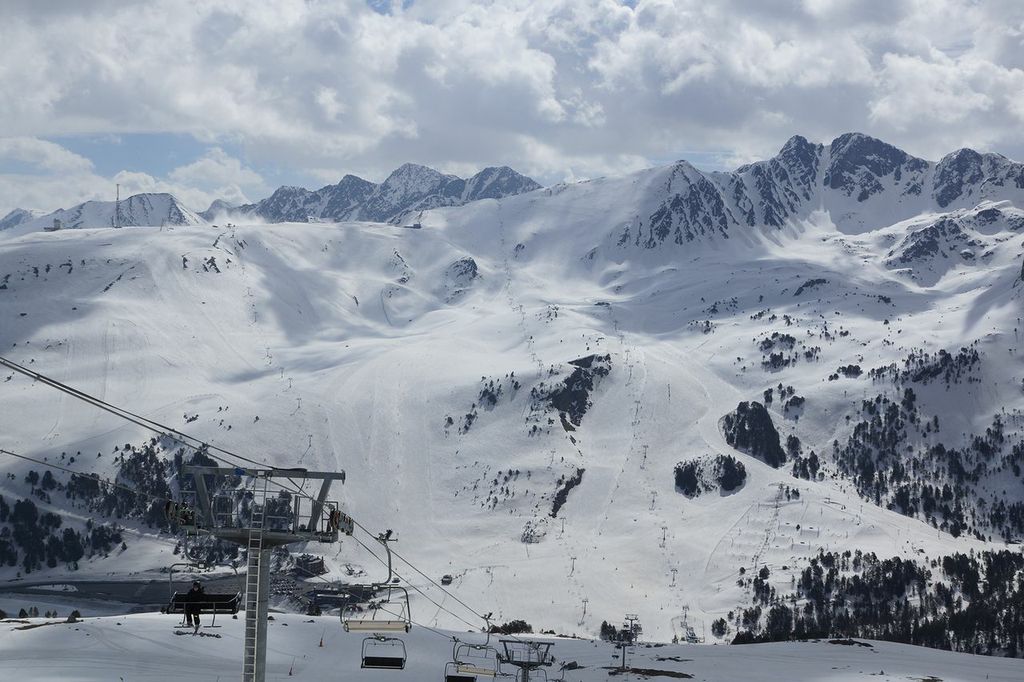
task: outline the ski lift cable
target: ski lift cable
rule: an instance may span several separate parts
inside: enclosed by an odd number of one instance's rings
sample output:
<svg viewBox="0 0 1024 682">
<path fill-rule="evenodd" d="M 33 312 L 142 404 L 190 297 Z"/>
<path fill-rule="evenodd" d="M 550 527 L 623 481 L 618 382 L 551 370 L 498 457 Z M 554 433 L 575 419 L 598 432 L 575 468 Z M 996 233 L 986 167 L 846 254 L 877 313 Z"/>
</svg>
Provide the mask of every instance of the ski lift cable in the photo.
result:
<svg viewBox="0 0 1024 682">
<path fill-rule="evenodd" d="M 410 587 L 439 609 L 447 613 L 458 620 L 472 628 L 478 627 L 445 607 L 433 599 L 417 586 L 412 584 L 396 571 L 392 570 L 394 576 L 405 582 Z M 384 565 L 387 565 L 386 561 L 379 556 L 368 546 L 360 540 L 353 536 L 353 540 L 380 562 Z"/>
<path fill-rule="evenodd" d="M 131 487 L 111 481 L 101 479 L 98 474 L 85 473 L 66 467 L 14 452 L 0 447 L 0 454 L 9 456 L 31 462 L 41 466 L 92 479 L 102 484 L 117 488 L 156 502 L 174 502 L 171 499 L 145 493 Z M 415 591 L 436 607 L 472 628 L 478 627 L 461 617 L 432 598 L 417 586 L 410 583 L 401 575 L 397 571 L 393 570 L 394 575 L 405 582 Z M 382 564 L 387 565 L 386 560 L 383 559 L 368 546 L 356 537 L 352 536 L 353 540 Z M 451 635 L 445 635 L 437 630 L 409 618 L 409 622 L 430 631 L 457 642 L 458 638 Z M 401 560 L 432 582 L 428 576 L 414 566 L 406 558 Z M 318 575 L 313 577 L 327 584 L 333 584 L 330 580 Z M 460 600 L 456 600 L 476 615 L 479 615 L 470 607 Z M 384 612 L 398 617 L 398 615 L 383 608 L 379 609 Z M 487 623 L 489 619 L 482 616 L 478 616 Z M 364 527 L 357 523 L 363 531 L 370 532 Z M 447 595 L 452 596 L 448 591 L 441 588 Z M 514 639 L 520 639 L 513 634 Z"/>
<path fill-rule="evenodd" d="M 476 628 L 477 626 L 448 609 L 433 599 L 418 587 L 410 583 L 396 571 L 392 570 L 394 576 L 402 580 L 418 593 L 435 606 L 471 628 Z M 387 566 L 387 562 L 383 559 L 367 545 L 357 538 L 353 536 L 353 540 L 382 564 Z M 321 576 L 317 575 L 312 577 L 327 584 L 333 585 L 333 582 Z M 410 618 L 408 618 L 409 622 L 415 625 L 437 632 L 431 628 L 418 623 Z M 399 615 L 378 606 L 378 609 L 396 617 L 400 617 Z M 455 636 L 445 636 L 457 642 Z"/>
<path fill-rule="evenodd" d="M 17 372 L 117 416 L 164 436 L 169 436 L 195 449 L 203 447 L 247 463 L 260 466 L 270 466 L 264 463 L 237 454 L 215 445 L 210 444 L 161 423 L 112 404 L 85 392 L 27 368 L 0 355 L 0 365 Z M 212 455 L 212 459 L 220 459 Z"/>
<path fill-rule="evenodd" d="M 446 589 L 417 567 L 394 550 L 389 550 L 391 554 L 397 557 L 417 573 L 465 608 L 474 615 L 484 621 L 486 629 L 490 627 L 490 613 L 486 616 L 480 613 Z M 473 628 L 477 627 L 428 596 L 418 587 L 412 584 L 393 569 L 393 573 L 434 605 L 465 624 Z M 385 560 L 381 558 L 365 544 L 353 535 L 353 539 L 380 562 L 386 565 Z M 375 535 L 365 527 L 353 520 L 354 525 L 376 539 Z M 523 643 L 530 642 L 519 637 L 514 633 L 510 633 L 506 636 Z"/>
<path fill-rule="evenodd" d="M 397 619 L 405 619 L 411 624 L 415 626 L 429 631 L 451 641 L 458 641 L 457 638 L 450 634 L 445 634 L 444 632 L 418 622 L 410 618 L 405 618 L 400 614 L 389 610 L 383 607 L 378 606 L 377 609 L 378 610 Z"/>
<path fill-rule="evenodd" d="M 231 458 L 254 465 L 267 468 L 274 468 L 270 465 L 238 454 L 206 442 L 148 418 L 119 407 L 42 374 L 29 369 L 0 355 L 0 365 L 24 375 L 119 417 L 163 436 L 172 438 L 195 451 L 205 451 L 204 454 L 226 465 L 237 466 L 237 463 L 231 462 L 210 453 L 211 450 Z M 291 488 L 278 481 L 269 480 L 270 484 L 311 500 L 315 499 L 296 486 Z"/>
<path fill-rule="evenodd" d="M 116 406 L 40 373 L 29 369 L 0 355 L 0 365 L 17 372 L 137 425 L 167 437 L 171 437 L 196 451 L 205 450 L 205 454 L 225 464 L 235 465 L 211 454 L 211 450 L 247 463 L 269 468 L 270 465 L 235 453 L 211 444 L 155 421 Z M 400 554 L 392 550 L 392 554 L 433 585 L 477 617 L 487 622 L 486 618 Z M 314 498 L 297 488 L 289 488 L 281 482 L 270 480 L 267 482 L 286 491 L 310 499 Z M 413 586 L 415 590 L 444 611 L 457 618 L 471 627 L 475 626 L 438 604 L 417 587 Z M 354 525 L 376 539 L 376 536 L 364 526 L 354 520 Z M 36 460 L 30 460 L 44 465 L 58 467 Z M 124 486 L 111 483 L 113 485 L 140 493 Z M 89 476 L 69 469 L 71 473 Z M 369 551 L 364 543 L 356 541 Z M 371 552 L 378 560 L 382 560 Z"/>
<path fill-rule="evenodd" d="M 42 460 L 10 451 L 6 449 L 0 448 L 0 454 L 6 455 L 38 464 L 42 466 L 58 470 L 86 478 L 94 480 L 102 484 L 121 489 L 143 497 L 152 501 L 163 502 L 174 501 L 170 499 L 145 493 L 131 487 L 108 480 L 104 480 L 97 474 L 78 471 Z"/>
<path fill-rule="evenodd" d="M 429 596 L 419 587 L 411 583 L 400 574 L 392 568 L 392 573 L 407 584 L 414 590 L 439 609 L 443 611 L 472 628 L 476 628 L 477 626 L 463 618 Z M 356 537 L 352 536 L 354 541 L 369 553 L 382 564 L 387 566 L 387 562 L 378 555 L 368 546 Z M 394 550 L 390 550 L 393 555 Z"/>
<path fill-rule="evenodd" d="M 390 550 L 392 554 L 406 564 L 415 572 L 462 606 L 475 616 L 486 622 L 488 618 L 470 606 L 443 586 L 413 564 L 407 559 L 394 550 Z M 377 537 L 364 526 L 357 521 L 353 520 L 353 525 L 373 537 Z"/>
</svg>

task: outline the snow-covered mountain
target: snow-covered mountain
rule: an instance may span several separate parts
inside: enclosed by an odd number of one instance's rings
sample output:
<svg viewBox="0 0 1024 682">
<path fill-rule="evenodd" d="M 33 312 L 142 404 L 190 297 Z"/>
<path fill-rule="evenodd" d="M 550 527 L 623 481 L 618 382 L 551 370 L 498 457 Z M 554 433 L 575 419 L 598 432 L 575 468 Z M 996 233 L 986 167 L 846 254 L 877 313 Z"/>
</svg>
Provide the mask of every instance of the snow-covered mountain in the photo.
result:
<svg viewBox="0 0 1024 682">
<path fill-rule="evenodd" d="M 121 227 L 176 225 L 197 225 L 204 222 L 200 216 L 184 206 L 170 193 L 141 193 L 124 199 L 119 202 L 107 201 L 88 201 L 69 208 L 35 216 L 12 225 L 9 234 L 13 234 L 16 226 L 18 232 L 36 231 L 52 226 L 55 219 L 60 220 L 63 229 L 78 229 L 116 226 L 119 217 Z"/>
<path fill-rule="evenodd" d="M 748 231 L 743 228 L 778 229 L 795 220 L 802 220 L 818 209 L 827 211 L 840 231 L 854 233 L 880 228 L 927 211 L 972 207 L 986 199 L 1012 199 L 1019 204 L 1024 197 L 1024 166 L 996 154 L 982 154 L 966 149 L 951 153 L 937 163 L 916 158 L 888 144 L 862 134 L 850 133 L 836 138 L 829 145 L 813 144 L 798 135 L 789 140 L 776 157 L 744 166 L 731 173 L 703 173 L 685 161 L 656 172 L 655 204 L 645 205 L 622 237 L 649 249 L 667 241 L 680 244 L 713 234 L 725 237 Z"/>
<path fill-rule="evenodd" d="M 18 226 L 35 219 L 41 215 L 41 211 L 33 211 L 24 209 L 16 208 L 0 219 L 0 231 L 7 230 Z"/>
<path fill-rule="evenodd" d="M 400 551 L 430 575 L 452 574 L 454 594 L 503 621 L 519 618 L 562 633 L 598 633 L 602 622 L 637 612 L 649 637 L 664 640 L 706 629 L 708 641 L 728 642 L 739 633 L 770 637 L 846 633 L 996 653 L 1024 651 L 1014 604 L 1024 583 L 1024 357 L 1020 344 L 1024 220 L 1020 165 L 997 155 L 958 152 L 932 164 L 862 135 L 844 135 L 826 145 L 793 137 L 776 157 L 726 173 L 703 172 L 686 163 L 497 198 L 485 198 L 501 176 L 464 182 L 405 166 L 379 187 L 348 181 L 339 211 L 415 211 L 421 230 L 374 222 L 297 223 L 167 231 L 88 229 L 2 238 L 0 250 L 0 349 L 17 362 L 235 451 L 287 466 L 347 470 L 342 505 L 367 528 L 396 530 Z M 5 448 L 143 487 L 138 461 L 164 458 L 173 472 L 175 447 L 17 375 L 0 376 L 0 417 Z M 72 531 L 103 520 L 103 491 L 90 499 L 60 471 L 45 485 L 25 462 L 1 459 L 0 495 L 58 512 Z M 156 570 L 174 561 L 175 539 L 134 511 L 122 517 L 127 550 L 86 552 L 77 574 Z M 339 547 L 295 547 L 325 556 L 333 579 L 379 579 L 379 563 L 350 541 Z M 415 595 L 413 607 L 427 625 L 464 628 L 448 614 Z M 454 609 L 459 605 L 412 574 L 413 584 Z M 33 566 L 34 576 L 71 573 L 55 554 L 54 567 Z"/>
<path fill-rule="evenodd" d="M 541 185 L 507 167 L 486 168 L 467 180 L 412 163 L 400 167 L 379 185 L 348 174 L 337 184 L 312 191 L 299 187 L 281 187 L 269 197 L 257 203 L 236 208 L 238 214 L 256 216 L 268 222 L 292 222 L 361 220 L 379 222 L 398 222 L 418 212 L 444 206 L 455 206 L 486 198 L 500 198 L 533 191 Z"/>
<path fill-rule="evenodd" d="M 205 221 L 210 222 L 228 214 L 236 208 L 232 204 L 222 199 L 215 199 L 206 210 L 196 214 Z"/>
</svg>

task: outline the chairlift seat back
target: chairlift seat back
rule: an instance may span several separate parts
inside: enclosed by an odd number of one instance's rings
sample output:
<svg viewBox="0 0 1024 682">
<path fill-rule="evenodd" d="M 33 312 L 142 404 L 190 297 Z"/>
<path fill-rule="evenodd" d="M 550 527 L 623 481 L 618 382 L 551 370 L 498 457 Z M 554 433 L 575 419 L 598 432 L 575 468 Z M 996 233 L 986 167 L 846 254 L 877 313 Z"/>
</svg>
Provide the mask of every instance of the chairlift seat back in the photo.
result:
<svg viewBox="0 0 1024 682">
<path fill-rule="evenodd" d="M 362 658 L 361 667 L 372 669 L 405 669 L 407 654 L 404 642 L 396 638 L 381 638 L 368 638 L 364 640 L 362 648 Z"/>
<path fill-rule="evenodd" d="M 406 632 L 410 629 L 408 622 L 403 620 L 346 620 L 344 623 L 344 629 L 349 632 Z"/>
<path fill-rule="evenodd" d="M 457 669 L 459 673 L 475 676 L 495 677 L 497 672 L 493 669 L 469 664 L 459 664 Z"/>
<path fill-rule="evenodd" d="M 171 600 L 166 609 L 166 613 L 177 614 L 184 613 L 188 604 L 196 604 L 200 614 L 236 614 L 239 610 L 241 599 L 241 593 L 206 593 L 202 595 L 202 599 L 192 602 L 188 593 L 175 592 L 172 596 Z"/>
<path fill-rule="evenodd" d="M 362 668 L 373 669 L 383 669 L 400 670 L 405 668 L 405 658 L 394 656 L 367 656 L 362 659 Z"/>
</svg>

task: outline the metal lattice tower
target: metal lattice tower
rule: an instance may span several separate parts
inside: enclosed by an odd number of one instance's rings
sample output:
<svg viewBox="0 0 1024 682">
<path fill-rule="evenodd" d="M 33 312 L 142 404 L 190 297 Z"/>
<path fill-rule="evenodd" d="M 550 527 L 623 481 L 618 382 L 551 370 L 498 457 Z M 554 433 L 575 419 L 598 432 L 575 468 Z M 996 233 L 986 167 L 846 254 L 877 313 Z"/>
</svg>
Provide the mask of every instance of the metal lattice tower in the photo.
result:
<svg viewBox="0 0 1024 682">
<path fill-rule="evenodd" d="M 500 639 L 505 654 L 500 659 L 502 663 L 510 665 L 519 669 L 517 677 L 518 682 L 529 682 L 532 672 L 544 667 L 553 665 L 554 659 L 549 652 L 554 643 L 525 640 L 514 640 Z M 543 677 L 546 679 L 546 672 Z"/>
<path fill-rule="evenodd" d="M 267 478 L 263 477 L 261 489 L 258 484 L 252 503 L 247 551 L 247 565 L 245 607 L 245 636 L 243 666 L 243 681 L 263 680 L 265 676 L 265 659 L 268 601 L 266 586 L 269 579 L 270 554 L 263 546 L 263 527 L 266 508 Z"/>
<path fill-rule="evenodd" d="M 243 682 L 264 682 L 266 674 L 266 652 L 271 548 L 298 542 L 338 542 L 340 532 L 352 534 L 353 520 L 339 511 L 336 503 L 327 500 L 332 481 L 345 481 L 345 472 L 311 472 L 301 469 L 266 469 L 219 467 L 185 465 L 182 474 L 193 479 L 196 489 L 183 492 L 193 497 L 194 506 L 183 505 L 179 515 L 183 529 L 243 545 L 247 548 L 247 562 L 243 664 Z M 287 507 L 268 515 L 268 489 L 274 478 L 286 479 L 301 490 L 306 481 L 320 480 L 321 486 L 316 498 L 295 494 Z M 247 516 L 230 505 L 235 488 L 219 493 L 215 486 L 213 498 L 206 480 L 246 477 L 255 480 Z M 225 511 L 214 504 L 222 499 L 229 502 L 229 509 Z"/>
</svg>

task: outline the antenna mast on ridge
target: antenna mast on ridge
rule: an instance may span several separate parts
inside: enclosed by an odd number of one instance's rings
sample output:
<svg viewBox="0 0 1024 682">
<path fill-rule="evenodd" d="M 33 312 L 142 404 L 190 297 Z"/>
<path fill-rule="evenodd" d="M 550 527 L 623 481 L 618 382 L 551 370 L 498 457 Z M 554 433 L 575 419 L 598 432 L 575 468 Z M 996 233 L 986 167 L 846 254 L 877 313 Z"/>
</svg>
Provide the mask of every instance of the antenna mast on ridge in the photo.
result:
<svg viewBox="0 0 1024 682">
<path fill-rule="evenodd" d="M 115 215 L 115 221 L 114 228 L 122 228 L 121 219 L 120 209 L 119 188 L 119 182 L 116 186 L 116 192 Z"/>
</svg>

